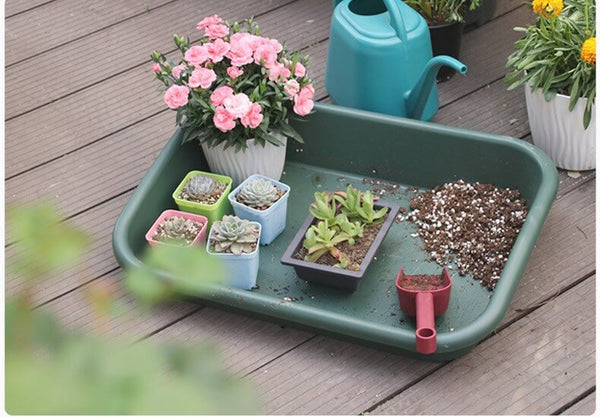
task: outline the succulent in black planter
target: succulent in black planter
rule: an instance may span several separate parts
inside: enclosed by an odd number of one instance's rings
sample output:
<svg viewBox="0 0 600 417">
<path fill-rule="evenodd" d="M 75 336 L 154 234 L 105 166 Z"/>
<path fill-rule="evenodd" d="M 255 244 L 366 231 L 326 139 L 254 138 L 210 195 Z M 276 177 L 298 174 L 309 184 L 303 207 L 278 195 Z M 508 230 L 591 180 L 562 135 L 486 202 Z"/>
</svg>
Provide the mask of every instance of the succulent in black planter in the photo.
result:
<svg viewBox="0 0 600 417">
<path fill-rule="evenodd" d="M 349 185 L 345 191 L 327 192 L 315 192 L 315 199 L 309 207 L 310 214 L 288 247 L 280 262 L 293 266 L 301 279 L 342 289 L 355 291 L 368 266 L 392 224 L 399 209 L 398 203 L 376 201 L 371 191 L 360 191 Z"/>
</svg>

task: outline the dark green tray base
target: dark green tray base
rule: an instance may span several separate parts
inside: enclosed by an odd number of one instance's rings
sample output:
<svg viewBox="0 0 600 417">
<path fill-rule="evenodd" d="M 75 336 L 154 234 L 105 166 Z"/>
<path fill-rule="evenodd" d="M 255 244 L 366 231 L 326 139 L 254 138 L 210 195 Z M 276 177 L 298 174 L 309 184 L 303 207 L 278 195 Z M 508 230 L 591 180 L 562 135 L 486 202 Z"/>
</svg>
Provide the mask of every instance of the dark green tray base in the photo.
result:
<svg viewBox="0 0 600 417">
<path fill-rule="evenodd" d="M 553 163 L 538 149 L 522 141 L 327 105 L 317 105 L 315 113 L 306 121 L 294 124 L 307 142 L 302 146 L 288 145 L 287 161 L 281 181 L 291 186 L 286 230 L 268 246 L 261 247 L 258 289 L 250 291 L 219 287 L 199 300 L 205 303 L 398 352 L 433 360 L 447 360 L 464 354 L 492 331 L 500 322 L 509 304 L 556 192 L 558 180 Z M 306 216 L 315 191 L 345 189 L 348 184 L 378 193 L 383 200 L 396 201 L 406 209 L 414 193 L 458 178 L 520 189 L 530 208 L 530 214 L 516 242 L 496 290 L 491 292 L 469 277 L 459 277 L 455 267 L 452 271 L 453 287 L 448 311 L 436 319 L 438 350 L 432 355 L 419 355 L 414 349 L 414 319 L 404 316 L 399 307 L 394 282 L 399 266 L 410 274 L 438 274 L 442 267 L 429 260 L 420 240 L 410 235 L 417 230 L 412 223 L 405 221 L 393 225 L 357 290 L 353 293 L 308 283 L 297 278 L 293 268 L 280 264 L 280 258 Z M 113 242 L 116 257 L 123 267 L 140 264 L 139 257 L 146 247 L 144 233 L 161 211 L 174 206 L 170 193 L 188 171 L 194 169 L 207 170 L 207 165 L 198 144 L 179 145 L 180 137 L 178 132 L 165 147 L 124 209 L 115 227 Z"/>
</svg>

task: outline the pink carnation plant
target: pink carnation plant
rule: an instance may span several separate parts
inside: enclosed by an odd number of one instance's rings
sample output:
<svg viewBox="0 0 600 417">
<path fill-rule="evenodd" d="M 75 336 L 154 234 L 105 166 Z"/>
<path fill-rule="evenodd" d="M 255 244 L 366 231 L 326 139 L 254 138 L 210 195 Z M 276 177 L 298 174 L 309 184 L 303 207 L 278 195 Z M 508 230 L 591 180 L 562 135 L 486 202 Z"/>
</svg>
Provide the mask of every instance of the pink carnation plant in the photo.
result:
<svg viewBox="0 0 600 417">
<path fill-rule="evenodd" d="M 228 145 L 244 150 L 247 140 L 252 138 L 261 144 L 268 142 L 278 145 L 282 143 L 270 133 L 279 133 L 302 143 L 302 138 L 289 123 L 289 115 L 305 116 L 312 111 L 314 104 L 314 89 L 306 70 L 307 57 L 300 57 L 297 53 L 290 55 L 287 50 L 278 40 L 260 36 L 257 25 L 250 19 L 230 25 L 216 14 L 203 19 L 196 25 L 203 35 L 193 46 L 188 39 L 175 34 L 174 41 L 182 56 L 178 61 L 173 62 L 157 51 L 152 52 L 152 69 L 157 79 L 165 85 L 166 89 L 163 100 L 169 108 L 177 111 L 177 121 L 183 131 L 183 142 L 196 139 L 213 147 L 224 142 Z"/>
</svg>

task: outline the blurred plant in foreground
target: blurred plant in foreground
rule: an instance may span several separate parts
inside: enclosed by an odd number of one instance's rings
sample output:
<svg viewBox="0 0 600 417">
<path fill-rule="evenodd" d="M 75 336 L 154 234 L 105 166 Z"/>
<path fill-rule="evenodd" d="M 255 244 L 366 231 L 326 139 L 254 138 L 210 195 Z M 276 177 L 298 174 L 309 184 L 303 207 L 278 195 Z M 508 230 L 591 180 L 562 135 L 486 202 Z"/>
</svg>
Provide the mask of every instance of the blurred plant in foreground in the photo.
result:
<svg viewBox="0 0 600 417">
<path fill-rule="evenodd" d="M 97 336 L 78 334 L 65 330 L 54 315 L 34 308 L 32 296 L 36 284 L 52 273 L 76 262 L 83 254 L 89 242 L 85 235 L 65 222 L 61 222 L 56 210 L 49 204 L 42 203 L 14 209 L 8 211 L 8 226 L 18 247 L 10 267 L 24 282 L 18 295 L 5 299 L 5 410 L 11 414 L 247 414 L 259 412 L 259 400 L 247 384 L 223 371 L 217 353 L 210 346 L 186 347 L 177 345 L 163 346 L 152 344 L 148 340 L 134 344 L 104 340 Z M 202 251 L 190 248 L 152 248 L 144 259 L 144 267 L 125 273 L 127 287 L 146 303 L 156 303 L 178 291 L 192 293 L 205 291 L 208 276 L 217 281 L 221 275 L 218 265 Z M 109 292 L 96 291 L 93 305 L 104 314 L 111 309 L 105 306 L 114 303 Z M 157 269 L 168 273 L 170 280 L 166 280 L 155 273 Z"/>
</svg>

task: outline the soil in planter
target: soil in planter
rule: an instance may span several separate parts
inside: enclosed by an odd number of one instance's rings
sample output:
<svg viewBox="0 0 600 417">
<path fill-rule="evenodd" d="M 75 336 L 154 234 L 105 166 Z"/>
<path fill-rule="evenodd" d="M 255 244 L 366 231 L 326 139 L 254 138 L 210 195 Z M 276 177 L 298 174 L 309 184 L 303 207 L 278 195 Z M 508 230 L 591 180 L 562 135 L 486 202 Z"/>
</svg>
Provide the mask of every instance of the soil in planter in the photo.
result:
<svg viewBox="0 0 600 417">
<path fill-rule="evenodd" d="M 410 205 L 411 211 L 406 217 L 419 227 L 418 233 L 425 243 L 425 248 L 430 254 L 432 259 L 442 265 L 455 260 L 461 275 L 471 272 L 472 277 L 491 290 L 495 288 L 516 238 L 526 218 L 528 211 L 524 201 L 517 190 L 501 189 L 489 184 L 469 183 L 460 180 L 440 186 L 412 198 Z"/>
<path fill-rule="evenodd" d="M 400 281 L 400 286 L 405 289 L 419 291 L 427 290 L 431 291 L 440 289 L 445 287 L 447 283 L 444 281 L 443 276 L 439 275 L 404 275 Z"/>
<path fill-rule="evenodd" d="M 277 196 L 275 200 L 268 205 L 267 206 L 257 207 L 247 205 L 245 201 L 243 201 L 239 196 L 239 192 L 236 196 L 236 201 L 247 206 L 261 211 L 265 211 L 266 210 L 276 203 L 286 192 L 287 191 L 277 188 Z"/>
<path fill-rule="evenodd" d="M 355 264 L 360 266 L 369 249 L 373 243 L 383 224 L 383 222 L 382 223 L 368 225 L 363 229 L 363 238 L 355 238 L 355 245 L 350 245 L 347 241 L 336 245 L 339 250 L 348 256 L 351 265 Z M 315 263 L 330 266 L 334 266 L 340 262 L 330 254 L 328 253 L 319 258 Z M 302 246 L 295 256 L 298 259 L 303 260 L 307 253 L 307 249 Z"/>
<path fill-rule="evenodd" d="M 185 187 L 183 189 L 180 193 L 178 197 L 183 200 L 209 205 L 215 204 L 220 198 L 228 185 L 215 178 L 215 187 L 211 193 L 203 195 L 198 198 L 190 195 L 186 192 Z"/>
<path fill-rule="evenodd" d="M 152 238 L 156 241 L 162 242 L 169 243 L 180 246 L 187 246 L 191 244 L 197 236 L 201 230 L 204 225 L 203 223 L 198 221 L 190 220 L 189 221 L 190 226 L 186 230 L 181 238 L 177 237 L 171 237 L 166 233 L 164 223 L 171 220 L 176 219 L 181 217 L 176 216 L 172 216 L 165 219 L 158 227 Z"/>
</svg>

